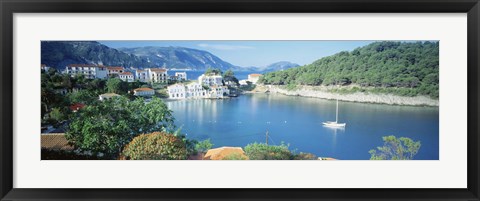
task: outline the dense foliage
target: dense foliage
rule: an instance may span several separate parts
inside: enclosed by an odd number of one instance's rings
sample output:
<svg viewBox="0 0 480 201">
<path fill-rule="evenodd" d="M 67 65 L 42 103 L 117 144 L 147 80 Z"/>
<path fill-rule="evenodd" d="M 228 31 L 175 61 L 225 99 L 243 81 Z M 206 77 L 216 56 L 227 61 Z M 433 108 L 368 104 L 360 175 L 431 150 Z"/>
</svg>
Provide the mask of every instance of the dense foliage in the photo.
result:
<svg viewBox="0 0 480 201">
<path fill-rule="evenodd" d="M 230 82 L 235 83 L 236 87 L 237 86 L 239 85 L 239 81 L 235 76 L 234 72 L 232 70 L 228 70 L 224 73 L 223 74 L 223 79 L 225 83 Z"/>
<path fill-rule="evenodd" d="M 102 153 L 114 157 L 120 152 L 124 145 L 131 141 L 136 135 L 158 131 L 170 131 L 174 128 L 173 121 L 174 119 L 170 111 L 161 99 L 153 97 L 151 101 L 147 103 L 141 98 L 131 101 L 124 97 L 120 97 L 111 100 L 99 101 L 95 104 L 87 106 L 77 112 L 71 119 L 66 135 L 67 139 L 83 151 L 89 151 L 93 153 Z"/>
<path fill-rule="evenodd" d="M 208 150 L 212 148 L 213 144 L 214 143 L 211 143 L 210 139 L 206 139 L 206 140 L 201 141 L 197 143 L 196 142 L 195 149 L 199 152 L 206 153 Z"/>
<path fill-rule="evenodd" d="M 294 158 L 294 155 L 289 151 L 288 146 L 284 145 L 276 146 L 259 143 L 251 143 L 253 144 L 248 144 L 245 148 L 245 152 L 249 159 L 252 160 L 290 160 Z"/>
<path fill-rule="evenodd" d="M 405 137 L 401 137 L 397 139 L 395 136 L 391 135 L 391 136 L 383 136 L 384 145 L 381 147 L 377 147 L 377 151 L 373 149 L 368 152 L 371 154 L 371 160 L 411 160 L 418 152 L 421 146 L 421 141 L 413 141 L 412 139 Z"/>
<path fill-rule="evenodd" d="M 173 135 L 162 132 L 155 132 L 150 134 L 143 134 L 136 137 L 129 143 L 125 147 L 122 153 L 123 157 L 128 160 L 183 160 L 187 158 L 187 151 L 186 146 L 183 140 Z"/>
<path fill-rule="evenodd" d="M 265 74 L 260 78 L 259 82 L 264 84 L 285 85 L 291 84 L 296 85 L 341 85 L 356 84 L 362 87 L 400 88 L 409 88 L 408 93 L 400 94 L 409 96 L 420 95 L 428 95 L 434 98 L 438 98 L 439 92 L 439 42 L 375 42 L 363 47 L 358 48 L 350 52 L 344 51 L 331 56 L 325 57 L 305 66 Z"/>
</svg>

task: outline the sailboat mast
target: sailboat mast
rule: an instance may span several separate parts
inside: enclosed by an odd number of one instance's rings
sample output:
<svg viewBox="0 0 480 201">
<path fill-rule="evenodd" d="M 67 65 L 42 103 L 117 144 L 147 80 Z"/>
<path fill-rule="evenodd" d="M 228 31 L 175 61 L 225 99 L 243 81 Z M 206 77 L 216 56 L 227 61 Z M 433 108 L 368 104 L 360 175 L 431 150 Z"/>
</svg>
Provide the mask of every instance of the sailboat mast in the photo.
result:
<svg viewBox="0 0 480 201">
<path fill-rule="evenodd" d="M 337 98 L 336 109 L 336 121 L 334 122 L 338 122 L 338 100 Z"/>
</svg>

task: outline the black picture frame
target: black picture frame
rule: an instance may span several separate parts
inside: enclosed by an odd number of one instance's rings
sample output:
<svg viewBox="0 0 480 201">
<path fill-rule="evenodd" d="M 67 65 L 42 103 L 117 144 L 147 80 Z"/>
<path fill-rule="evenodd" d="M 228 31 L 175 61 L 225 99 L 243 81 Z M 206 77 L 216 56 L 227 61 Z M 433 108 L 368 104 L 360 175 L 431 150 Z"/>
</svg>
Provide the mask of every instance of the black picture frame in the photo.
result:
<svg viewBox="0 0 480 201">
<path fill-rule="evenodd" d="M 479 18 L 480 6 L 477 0 L 325 0 L 169 0 L 71 0 L 0 0 L 1 18 L 1 51 L 0 92 L 2 96 L 0 110 L 0 127 L 1 131 L 0 140 L 0 197 L 4 200 L 466 200 L 479 200 L 480 194 L 479 181 L 480 181 L 478 124 L 480 124 L 478 117 L 479 77 Z M 254 13 L 258 12 L 275 13 L 391 13 L 467 13 L 468 19 L 468 170 L 468 187 L 464 189 L 19 189 L 13 188 L 13 116 L 13 107 L 15 103 L 13 99 L 13 14 L 18 13 L 118 13 L 124 13 L 162 12 L 169 13 Z"/>
</svg>

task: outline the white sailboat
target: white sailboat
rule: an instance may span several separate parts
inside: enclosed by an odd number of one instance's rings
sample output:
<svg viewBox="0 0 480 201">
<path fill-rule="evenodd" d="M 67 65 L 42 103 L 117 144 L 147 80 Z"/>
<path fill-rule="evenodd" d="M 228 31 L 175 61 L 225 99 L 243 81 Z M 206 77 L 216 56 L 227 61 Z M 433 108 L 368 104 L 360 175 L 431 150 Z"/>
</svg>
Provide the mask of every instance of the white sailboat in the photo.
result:
<svg viewBox="0 0 480 201">
<path fill-rule="evenodd" d="M 341 128 L 345 127 L 346 125 L 346 123 L 338 123 L 338 100 L 337 98 L 336 109 L 336 119 L 333 123 L 333 121 L 329 121 L 323 122 L 323 125 L 328 127 Z"/>
</svg>

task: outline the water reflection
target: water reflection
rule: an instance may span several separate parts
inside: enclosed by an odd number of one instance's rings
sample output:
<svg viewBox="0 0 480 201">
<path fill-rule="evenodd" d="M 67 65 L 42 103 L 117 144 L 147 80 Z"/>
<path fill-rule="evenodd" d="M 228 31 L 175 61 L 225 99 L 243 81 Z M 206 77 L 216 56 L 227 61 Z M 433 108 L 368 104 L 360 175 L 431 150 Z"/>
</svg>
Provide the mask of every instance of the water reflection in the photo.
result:
<svg viewBox="0 0 480 201">
<path fill-rule="evenodd" d="M 174 113 L 176 126 L 185 126 L 181 129 L 191 138 L 200 140 L 210 138 L 216 146 L 243 146 L 255 142 L 265 142 L 265 133 L 267 129 L 271 138 L 277 143 L 283 142 L 290 144 L 290 148 L 303 152 L 309 152 L 317 155 L 342 159 L 369 159 L 368 151 L 382 144 L 382 136 L 393 135 L 407 137 L 421 141 L 422 146 L 416 158 L 438 160 L 438 141 L 439 123 L 438 108 L 432 107 L 391 106 L 385 105 L 344 102 L 339 101 L 339 121 L 347 123 L 348 128 L 332 128 L 323 126 L 322 122 L 334 120 L 335 116 L 336 101 L 319 99 L 270 94 L 249 94 L 230 99 L 220 100 L 210 100 L 206 99 L 192 100 L 167 101 L 167 105 Z"/>
</svg>

